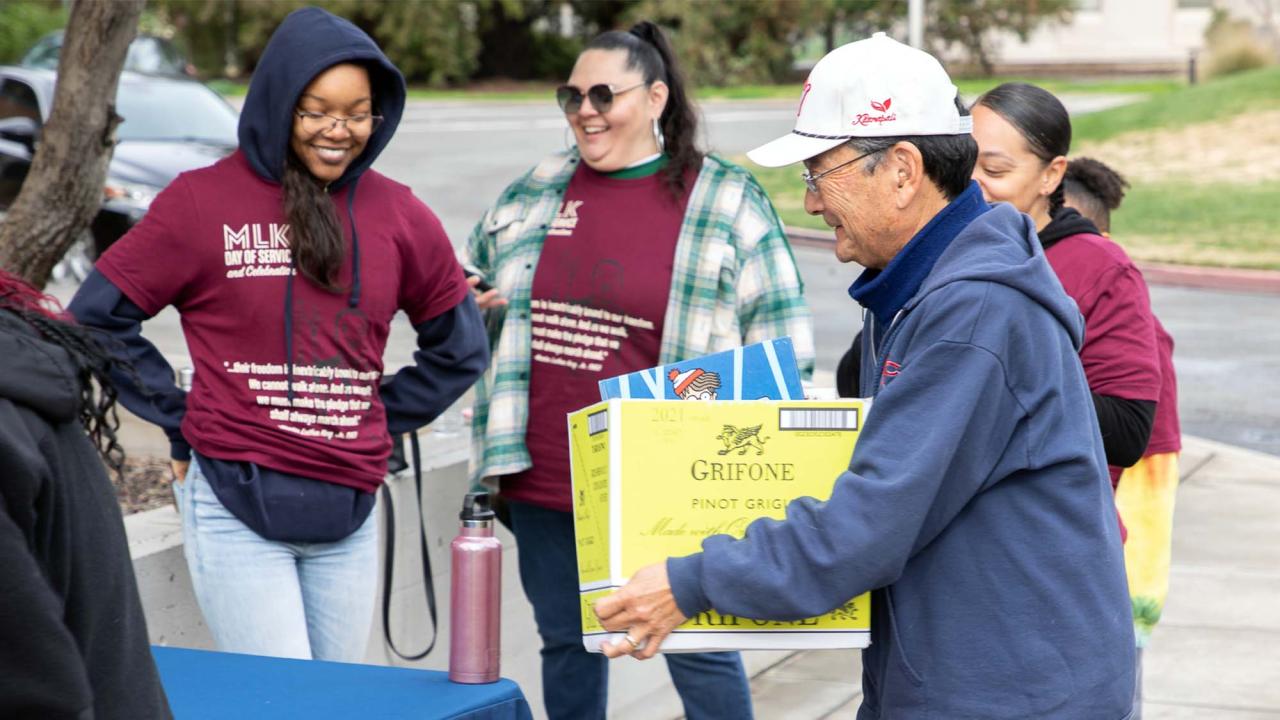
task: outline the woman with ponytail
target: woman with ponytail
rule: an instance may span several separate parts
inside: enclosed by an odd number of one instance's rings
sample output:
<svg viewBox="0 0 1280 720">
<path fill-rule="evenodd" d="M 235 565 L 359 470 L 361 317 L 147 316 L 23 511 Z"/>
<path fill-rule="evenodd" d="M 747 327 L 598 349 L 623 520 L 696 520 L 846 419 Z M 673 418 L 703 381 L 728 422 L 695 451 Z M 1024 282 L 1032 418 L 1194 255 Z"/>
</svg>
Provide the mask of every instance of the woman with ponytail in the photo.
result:
<svg viewBox="0 0 1280 720">
<path fill-rule="evenodd" d="M 119 473 L 125 457 L 116 437 L 115 391 L 109 377 L 113 370 L 124 370 L 89 331 L 75 324 L 53 301 L 11 274 L 0 270 L 0 356 L 5 357 L 0 379 L 0 599 L 0 717 L 157 719 L 171 717 L 152 657 L 122 519 L 106 466 Z"/>
<path fill-rule="evenodd" d="M 378 570 L 377 531 L 370 512 L 387 471 L 392 434 L 409 432 L 433 420 L 471 385 L 489 360 L 482 320 L 439 220 L 408 188 L 370 169 L 395 132 L 405 104 L 404 78 L 367 34 L 348 22 L 316 7 L 291 13 L 274 32 L 255 70 L 240 118 L 238 151 L 208 168 L 182 174 L 157 197 L 142 221 L 103 255 L 69 307 L 81 322 L 108 332 L 137 369 L 136 377 L 116 377 L 121 400 L 133 413 L 162 427 L 169 437 L 186 555 L 197 599 L 218 649 L 229 652 L 363 662 L 371 628 Z M 179 312 L 195 372 L 189 393 L 175 386 L 173 370 L 142 334 L 141 323 L 171 304 Z M 415 363 L 383 384 L 383 356 L 392 316 L 405 310 L 419 337 Z"/>
<path fill-rule="evenodd" d="M 1152 523 L 1144 514 L 1140 528 L 1144 538 L 1126 537 L 1126 555 L 1138 647 L 1134 718 L 1141 716 L 1141 650 L 1150 634 L 1167 589 L 1168 537 L 1172 516 L 1172 493 L 1161 493 L 1153 488 L 1176 486 L 1178 434 L 1175 380 L 1172 363 L 1172 341 L 1152 312 L 1144 278 L 1121 247 L 1103 235 L 1094 223 L 1064 203 L 1072 125 L 1067 112 L 1057 97 L 1034 85 L 1008 82 L 979 97 L 972 110 L 975 137 L 980 149 L 974 175 L 989 201 L 1007 201 L 1034 219 L 1045 254 L 1067 293 L 1075 300 L 1085 320 L 1085 337 L 1080 356 L 1093 399 L 1114 488 L 1129 476 L 1144 478 L 1142 492 L 1155 492 L 1163 497 L 1159 537 L 1150 537 L 1145 530 Z M 1163 584 L 1149 582 L 1150 562 L 1138 573 L 1129 544 L 1163 548 Z M 1158 445 L 1158 468 L 1137 467 L 1147 454 L 1149 441 Z M 1122 536 L 1125 522 L 1134 525 L 1121 507 Z"/>
<path fill-rule="evenodd" d="M 626 32 L 610 31 L 595 37 L 578 58 L 569 79 L 556 93 L 576 146 L 551 156 L 509 186 L 478 223 L 467 246 L 468 261 L 495 287 L 480 295 L 481 307 L 491 312 L 490 339 L 496 352 L 492 368 L 479 383 L 472 429 L 476 478 L 499 485 L 518 544 L 521 577 L 542 637 L 544 703 L 550 719 L 597 720 L 606 717 L 607 660 L 583 650 L 565 414 L 599 400 L 597 380 L 770 338 L 790 335 L 806 375 L 812 369 L 812 324 L 784 231 L 765 193 L 746 170 L 703 152 L 696 145 L 697 115 L 666 36 L 654 23 L 641 22 Z M 690 720 L 752 717 L 749 688 L 737 653 L 667 654 L 669 669 Z M 564 340 L 556 320 L 563 314 L 626 319 Z"/>
</svg>

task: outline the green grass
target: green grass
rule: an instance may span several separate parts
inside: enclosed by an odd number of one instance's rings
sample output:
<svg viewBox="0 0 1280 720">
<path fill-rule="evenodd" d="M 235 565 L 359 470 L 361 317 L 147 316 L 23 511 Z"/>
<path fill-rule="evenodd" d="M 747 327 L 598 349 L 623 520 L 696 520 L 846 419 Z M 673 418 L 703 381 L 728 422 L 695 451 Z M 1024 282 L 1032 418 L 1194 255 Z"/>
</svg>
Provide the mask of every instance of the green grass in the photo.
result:
<svg viewBox="0 0 1280 720">
<path fill-rule="evenodd" d="M 245 96 L 248 87 L 247 82 L 241 82 L 217 78 L 205 82 L 209 87 L 224 97 L 229 98 Z"/>
<path fill-rule="evenodd" d="M 803 168 L 800 164 L 779 168 L 766 168 L 753 164 L 744 156 L 736 156 L 729 159 L 748 169 L 757 179 L 766 191 L 786 226 L 822 230 L 830 229 L 819 217 L 810 216 L 804 212 L 803 205 L 806 187 L 801 177 Z"/>
<path fill-rule="evenodd" d="M 962 97 L 968 101 L 974 100 L 984 92 L 1006 82 L 1024 82 L 1039 86 L 1055 94 L 1127 94 L 1157 96 L 1177 91 L 1185 87 L 1185 81 L 1178 79 L 1108 79 L 1062 80 L 1058 79 L 1014 78 L 999 77 L 1001 78 L 962 78 L 955 81 Z"/>
<path fill-rule="evenodd" d="M 1280 218 L 1275 203 L 1280 196 L 1280 180 L 1253 184 L 1221 184 L 1191 185 L 1170 183 L 1137 185 L 1127 194 L 1120 209 L 1113 214 L 1112 236 L 1136 259 L 1185 264 L 1274 269 L 1280 269 Z"/>
<path fill-rule="evenodd" d="M 1025 78 L 974 78 L 955 80 L 964 100 L 971 101 L 984 92 L 1004 82 L 1030 82 L 1056 93 L 1097 94 L 1125 94 L 1158 95 L 1175 91 L 1185 85 L 1182 81 L 1170 79 L 1121 80 L 1105 79 L 1072 81 L 1064 80 Z M 723 88 L 700 88 L 695 90 L 697 97 L 706 100 L 731 99 L 735 100 L 766 99 L 795 100 L 798 96 L 800 83 L 778 85 L 752 85 Z"/>
<path fill-rule="evenodd" d="M 1280 216 L 1275 208 L 1280 194 L 1280 179 L 1250 184 L 1190 184 L 1171 178 L 1167 182 L 1135 184 L 1113 216 L 1113 235 L 1136 259 L 1173 263 L 1253 268 L 1280 269 Z M 1280 107 L 1280 66 L 1235 75 L 1188 87 L 1159 91 L 1137 103 L 1073 119 L 1075 139 L 1097 141 L 1129 132 L 1174 128 L 1212 120 L 1222 120 L 1242 113 Z M 808 215 L 803 211 L 804 189 L 799 166 L 773 169 L 759 167 L 735 157 L 759 178 L 787 226 L 826 230 L 823 220 Z"/>
<path fill-rule="evenodd" d="M 1276 198 L 1280 198 L 1280 180 L 1248 185 L 1191 185 L 1171 183 L 1139 185 L 1131 189 L 1120 208 L 1113 215 L 1113 236 L 1135 259 L 1168 263 L 1268 269 L 1280 269 L 1280 220 L 1276 210 Z M 799 166 L 780 168 L 761 168 L 739 157 L 734 160 L 748 167 L 766 189 L 784 223 L 789 227 L 830 231 L 822 220 L 803 211 L 804 189 Z"/>
<path fill-rule="evenodd" d="M 1082 116 L 1073 120 L 1073 141 L 1100 141 L 1128 132 L 1182 127 L 1190 124 L 1226 118 L 1246 112 L 1280 107 L 1280 66 L 1250 71 L 1152 96 L 1139 102 Z"/>
</svg>

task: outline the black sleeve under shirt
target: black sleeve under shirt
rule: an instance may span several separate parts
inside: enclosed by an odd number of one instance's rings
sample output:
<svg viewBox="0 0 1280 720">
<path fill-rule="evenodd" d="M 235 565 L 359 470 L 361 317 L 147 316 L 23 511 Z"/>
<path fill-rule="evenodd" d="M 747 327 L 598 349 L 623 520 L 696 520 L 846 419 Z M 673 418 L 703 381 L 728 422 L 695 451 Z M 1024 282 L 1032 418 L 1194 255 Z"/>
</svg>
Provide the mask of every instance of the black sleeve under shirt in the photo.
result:
<svg viewBox="0 0 1280 720">
<path fill-rule="evenodd" d="M 1155 416 L 1156 402 L 1147 400 L 1131 400 L 1092 393 L 1108 464 L 1121 467 L 1129 467 L 1137 463 L 1145 453 Z"/>
</svg>

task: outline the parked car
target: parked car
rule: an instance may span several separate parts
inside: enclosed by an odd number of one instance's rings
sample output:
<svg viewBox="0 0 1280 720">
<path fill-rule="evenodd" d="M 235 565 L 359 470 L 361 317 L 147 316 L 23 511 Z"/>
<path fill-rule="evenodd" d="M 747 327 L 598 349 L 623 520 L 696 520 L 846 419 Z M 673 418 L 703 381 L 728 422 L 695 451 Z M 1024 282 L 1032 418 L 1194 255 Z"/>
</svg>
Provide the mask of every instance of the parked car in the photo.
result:
<svg viewBox="0 0 1280 720">
<path fill-rule="evenodd" d="M 125 71 L 182 77 L 194 77 L 196 73 L 194 66 L 174 44 L 165 38 L 143 34 L 136 37 L 129 45 L 123 67 Z M 58 30 L 41 37 L 24 56 L 19 63 L 22 67 L 56 70 L 63 41 L 63 31 Z"/>
<path fill-rule="evenodd" d="M 86 276 L 92 260 L 142 218 L 155 196 L 181 172 L 208 166 L 236 149 L 238 113 L 217 94 L 196 80 L 122 72 L 118 86 L 116 112 L 124 119 L 115 131 L 118 139 L 108 169 L 101 207 L 90 228 L 90 237 L 77 244 L 56 273 Z M 0 211 L 7 210 L 17 195 L 26 176 L 53 99 L 56 75 L 53 71 L 6 66 L 0 68 Z"/>
</svg>

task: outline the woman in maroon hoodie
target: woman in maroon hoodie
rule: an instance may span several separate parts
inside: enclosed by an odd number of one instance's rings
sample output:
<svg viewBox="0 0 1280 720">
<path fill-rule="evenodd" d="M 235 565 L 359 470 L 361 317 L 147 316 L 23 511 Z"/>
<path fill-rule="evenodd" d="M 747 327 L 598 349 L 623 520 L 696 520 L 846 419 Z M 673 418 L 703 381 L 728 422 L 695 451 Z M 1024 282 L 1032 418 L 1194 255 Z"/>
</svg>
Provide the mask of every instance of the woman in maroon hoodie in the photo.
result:
<svg viewBox="0 0 1280 720">
<path fill-rule="evenodd" d="M 1008 82 L 979 97 L 971 112 L 980 155 L 973 174 L 989 202 L 1008 201 L 1034 220 L 1047 257 L 1068 294 L 1075 300 L 1087 324 L 1080 356 L 1090 386 L 1114 487 L 1123 473 L 1149 475 L 1148 469 L 1125 470 L 1145 458 L 1149 440 L 1158 443 L 1163 454 L 1179 443 L 1176 410 L 1176 384 L 1172 363 L 1172 340 L 1152 313 L 1146 281 L 1121 247 L 1101 234 L 1093 222 L 1065 204 L 1065 176 L 1072 129 L 1067 111 L 1056 97 L 1037 86 Z M 1135 570 L 1127 552 L 1139 649 L 1143 645 L 1153 623 L 1145 599 L 1134 584 Z M 1141 656 L 1139 651 L 1134 717 L 1140 717 Z M 1160 463 L 1160 476 L 1177 475 L 1176 461 Z"/>
<path fill-rule="evenodd" d="M 182 174 L 154 199 L 145 217 L 101 257 L 69 307 L 82 324 L 104 330 L 137 369 L 138 379 L 117 378 L 122 405 L 167 431 L 186 556 L 196 596 L 217 647 L 223 651 L 352 662 L 363 661 L 373 616 L 378 568 L 374 494 L 383 484 L 393 434 L 410 432 L 431 421 L 467 390 L 487 365 L 488 349 L 481 318 L 439 219 L 407 188 L 370 167 L 394 135 L 405 106 L 404 78 L 368 35 L 351 23 L 316 7 L 293 11 L 274 32 L 255 70 L 241 113 L 238 151 L 206 168 Z M 195 373 L 189 394 L 175 387 L 170 366 L 146 337 L 145 321 L 171 305 L 179 313 Z M 413 364 L 382 383 L 384 355 L 393 315 L 403 310 L 419 336 Z"/>
</svg>

